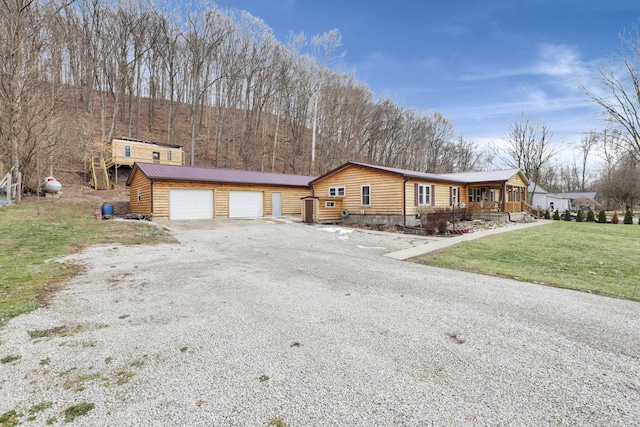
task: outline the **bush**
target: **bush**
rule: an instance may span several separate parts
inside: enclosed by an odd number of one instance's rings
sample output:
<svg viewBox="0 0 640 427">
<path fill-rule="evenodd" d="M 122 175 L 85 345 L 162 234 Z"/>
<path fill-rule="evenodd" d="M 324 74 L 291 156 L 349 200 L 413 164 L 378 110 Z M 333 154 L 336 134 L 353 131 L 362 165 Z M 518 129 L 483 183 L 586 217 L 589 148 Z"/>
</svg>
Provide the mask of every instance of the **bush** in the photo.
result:
<svg viewBox="0 0 640 427">
<path fill-rule="evenodd" d="M 568 209 L 564 211 L 563 218 L 566 221 L 571 221 L 571 214 L 569 210 Z"/>
<path fill-rule="evenodd" d="M 544 214 L 544 219 L 551 219 L 551 216 L 549 210 L 547 209 Z"/>
<path fill-rule="evenodd" d="M 558 210 L 555 210 L 553 214 L 553 220 L 560 220 L 560 215 Z"/>
<path fill-rule="evenodd" d="M 576 222 L 583 222 L 583 214 L 581 209 L 578 209 L 576 217 Z"/>
<path fill-rule="evenodd" d="M 427 235 L 432 235 L 436 233 L 436 229 L 441 234 L 446 234 L 448 222 L 452 215 L 451 210 L 444 208 L 420 208 L 418 212 L 420 216 L 420 222 L 421 226 Z M 456 220 L 461 220 L 456 211 Z"/>
<path fill-rule="evenodd" d="M 630 209 L 627 209 L 626 213 L 625 211 L 625 214 L 623 222 L 625 224 L 633 224 L 633 215 Z"/>
<path fill-rule="evenodd" d="M 594 210 L 589 209 L 588 213 L 587 211 L 587 216 L 586 218 L 587 222 L 595 222 L 595 215 L 593 211 Z"/>
<path fill-rule="evenodd" d="M 619 223 L 619 219 L 616 211 L 614 211 L 614 213 L 612 217 L 611 222 L 613 224 L 617 224 Z"/>
<path fill-rule="evenodd" d="M 606 223 L 607 221 L 607 219 L 606 214 L 604 210 L 601 210 L 598 215 L 598 222 L 601 223 Z"/>
</svg>

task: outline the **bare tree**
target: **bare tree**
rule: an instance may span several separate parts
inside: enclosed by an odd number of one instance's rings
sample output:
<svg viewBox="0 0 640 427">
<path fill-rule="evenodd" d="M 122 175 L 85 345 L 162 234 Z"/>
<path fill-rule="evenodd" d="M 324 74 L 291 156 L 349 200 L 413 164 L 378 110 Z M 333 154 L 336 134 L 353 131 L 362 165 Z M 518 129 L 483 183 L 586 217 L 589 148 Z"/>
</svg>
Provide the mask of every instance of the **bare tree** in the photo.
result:
<svg viewBox="0 0 640 427">
<path fill-rule="evenodd" d="M 622 138 L 630 153 L 636 160 L 640 160 L 640 70 L 639 66 L 640 56 L 640 27 L 636 24 L 622 36 L 622 51 L 618 54 L 615 69 L 607 69 L 603 68 L 599 69 L 601 87 L 596 91 L 582 86 L 583 91 L 590 97 L 593 102 L 602 108 L 608 120 L 622 131 Z M 605 92 L 602 96 L 599 91 Z"/>
<path fill-rule="evenodd" d="M 551 136 L 546 124 L 533 121 L 521 114 L 521 116 L 509 124 L 508 135 L 505 140 L 506 144 L 503 148 L 493 143 L 492 147 L 497 157 L 503 161 L 507 166 L 519 169 L 526 175 L 529 180 L 533 180 L 536 186 L 540 178 L 540 173 L 545 164 L 549 163 L 557 153 L 556 147 L 551 144 Z"/>
<path fill-rule="evenodd" d="M 46 55 L 54 55 L 60 49 L 52 44 L 61 41 L 51 37 L 48 31 L 66 3 L 53 2 L 45 4 L 32 0 L 1 0 L 0 5 L 0 55 L 3 59 L 0 63 L 0 150 L 2 158 L 10 159 L 14 175 L 14 183 L 22 180 L 33 188 L 38 185 L 33 181 L 36 177 L 36 156 L 55 141 L 45 141 L 57 113 L 57 95 L 55 89 L 61 85 L 49 86 L 44 83 L 42 75 L 52 78 L 59 78 L 60 70 L 56 71 L 56 61 L 43 61 Z M 20 201 L 21 189 L 16 196 Z"/>
<path fill-rule="evenodd" d="M 598 145 L 599 139 L 598 133 L 592 131 L 586 136 L 582 138 L 577 147 L 578 159 L 574 157 L 573 174 L 576 184 L 574 190 L 584 192 L 586 190 L 590 176 L 589 177 L 588 162 L 589 158 L 594 148 Z"/>
</svg>

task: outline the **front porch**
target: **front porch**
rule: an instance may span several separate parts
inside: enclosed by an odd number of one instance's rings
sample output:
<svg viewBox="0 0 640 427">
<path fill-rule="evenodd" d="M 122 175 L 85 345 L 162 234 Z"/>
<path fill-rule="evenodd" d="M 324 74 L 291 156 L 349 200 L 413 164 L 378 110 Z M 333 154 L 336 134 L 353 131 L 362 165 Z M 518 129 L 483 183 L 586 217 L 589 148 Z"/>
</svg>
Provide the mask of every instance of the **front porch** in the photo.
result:
<svg viewBox="0 0 640 427">
<path fill-rule="evenodd" d="M 527 188 L 524 183 L 520 184 L 496 183 L 492 185 L 470 186 L 468 191 L 469 197 L 466 210 L 470 213 L 480 213 L 503 212 L 511 213 L 528 212 L 529 205 L 526 203 L 527 197 Z"/>
</svg>

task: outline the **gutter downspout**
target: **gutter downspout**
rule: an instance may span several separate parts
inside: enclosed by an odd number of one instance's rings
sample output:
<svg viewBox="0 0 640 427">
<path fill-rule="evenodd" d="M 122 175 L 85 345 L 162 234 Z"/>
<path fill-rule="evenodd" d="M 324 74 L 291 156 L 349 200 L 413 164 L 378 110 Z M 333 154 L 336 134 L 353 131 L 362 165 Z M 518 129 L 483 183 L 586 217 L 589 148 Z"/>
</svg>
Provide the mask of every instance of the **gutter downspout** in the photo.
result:
<svg viewBox="0 0 640 427">
<path fill-rule="evenodd" d="M 408 177 L 405 176 L 403 179 L 403 226 L 406 226 L 406 182 L 408 181 Z"/>
<path fill-rule="evenodd" d="M 151 180 L 150 187 L 150 200 L 151 204 L 150 207 L 150 214 L 153 218 L 154 210 L 154 197 L 153 184 L 154 184 L 153 180 Z"/>
</svg>

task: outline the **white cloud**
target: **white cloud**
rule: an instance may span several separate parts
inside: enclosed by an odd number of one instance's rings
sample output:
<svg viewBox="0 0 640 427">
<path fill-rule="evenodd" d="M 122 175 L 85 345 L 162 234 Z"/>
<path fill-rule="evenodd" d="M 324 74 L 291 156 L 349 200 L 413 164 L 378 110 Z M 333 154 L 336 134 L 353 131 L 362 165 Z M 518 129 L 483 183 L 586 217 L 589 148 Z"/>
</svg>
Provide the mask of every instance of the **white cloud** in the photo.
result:
<svg viewBox="0 0 640 427">
<path fill-rule="evenodd" d="M 581 59 L 578 51 L 573 47 L 566 45 L 561 45 L 542 44 L 537 47 L 537 55 L 531 63 L 519 68 L 510 68 L 495 70 L 491 70 L 484 73 L 476 74 L 469 74 L 460 76 L 460 80 L 465 81 L 472 81 L 496 79 L 514 77 L 522 77 L 535 75 L 542 76 L 560 77 L 569 76 L 585 76 L 588 72 L 588 67 Z"/>
<path fill-rule="evenodd" d="M 576 49 L 567 45 L 557 45 L 543 44 L 538 47 L 539 54 L 537 63 L 531 70 L 533 74 L 537 74 L 553 76 L 559 76 L 574 75 L 578 74 L 582 75 L 586 73 L 586 68 L 583 62 L 581 61 L 580 56 Z"/>
</svg>

